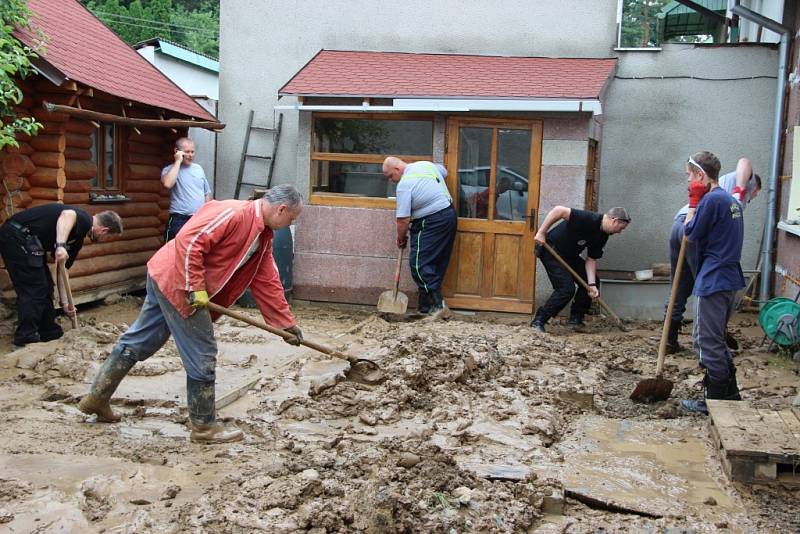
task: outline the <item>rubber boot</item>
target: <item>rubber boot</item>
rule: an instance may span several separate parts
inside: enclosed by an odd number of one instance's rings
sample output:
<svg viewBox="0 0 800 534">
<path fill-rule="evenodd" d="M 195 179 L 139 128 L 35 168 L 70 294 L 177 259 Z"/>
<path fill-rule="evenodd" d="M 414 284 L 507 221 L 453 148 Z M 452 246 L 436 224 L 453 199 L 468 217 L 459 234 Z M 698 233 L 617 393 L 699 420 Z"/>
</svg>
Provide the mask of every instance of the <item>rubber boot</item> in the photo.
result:
<svg viewBox="0 0 800 534">
<path fill-rule="evenodd" d="M 423 314 L 428 314 L 431 309 L 431 295 L 425 291 L 421 290 L 418 295 L 418 313 Z"/>
<path fill-rule="evenodd" d="M 123 379 L 134 365 L 136 361 L 126 349 L 120 351 L 115 347 L 102 365 L 93 382 L 90 393 L 83 397 L 78 406 L 79 410 L 88 415 L 96 414 L 98 422 L 113 423 L 118 422 L 122 419 L 112 411 L 109 400 Z"/>
<path fill-rule="evenodd" d="M 725 394 L 725 399 L 738 401 L 742 400 L 740 393 L 736 376 L 736 369 L 732 362 L 729 366 L 729 375 L 730 377 L 727 386 Z"/>
<path fill-rule="evenodd" d="M 585 326 L 584 319 L 584 313 L 575 310 L 571 310 L 569 318 L 567 322 L 568 325 L 575 328 L 580 328 Z"/>
<path fill-rule="evenodd" d="M 430 293 L 431 299 L 431 305 L 429 317 L 430 320 L 446 319 L 450 317 L 450 311 L 445 302 L 440 289 L 436 289 Z"/>
<path fill-rule="evenodd" d="M 739 344 L 737 340 L 726 330 L 725 337 L 726 335 L 726 345 L 730 351 L 738 351 L 739 349 Z"/>
<path fill-rule="evenodd" d="M 678 337 L 682 324 L 678 321 L 671 320 L 668 330 L 667 338 L 666 353 L 669 354 L 673 354 L 683 352 L 684 348 L 678 343 Z"/>
<path fill-rule="evenodd" d="M 530 324 L 530 325 L 534 330 L 542 333 L 546 333 L 545 326 L 549 318 L 540 307 L 536 312 Z"/>
<path fill-rule="evenodd" d="M 209 444 L 230 442 L 242 440 L 244 434 L 240 429 L 230 428 L 221 423 L 216 421 L 215 412 L 215 383 L 198 381 L 187 377 L 187 396 L 191 428 L 190 441 Z"/>
</svg>

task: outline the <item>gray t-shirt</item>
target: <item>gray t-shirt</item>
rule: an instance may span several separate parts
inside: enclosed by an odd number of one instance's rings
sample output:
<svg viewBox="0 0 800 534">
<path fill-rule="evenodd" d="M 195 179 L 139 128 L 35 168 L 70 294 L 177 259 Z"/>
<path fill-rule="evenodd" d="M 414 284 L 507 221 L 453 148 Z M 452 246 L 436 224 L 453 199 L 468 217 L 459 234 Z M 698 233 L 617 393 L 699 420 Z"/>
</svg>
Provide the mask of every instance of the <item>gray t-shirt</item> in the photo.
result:
<svg viewBox="0 0 800 534">
<path fill-rule="evenodd" d="M 193 163 L 189 165 L 181 165 L 175 185 L 171 188 L 170 213 L 192 216 L 205 202 L 206 195 L 210 194 L 211 190 L 202 167 L 197 164 Z M 161 174 L 162 178 L 171 168 L 172 164 L 164 167 Z"/>
<path fill-rule="evenodd" d="M 433 214 L 446 208 L 452 204 L 452 200 L 446 185 L 445 179 L 448 175 L 447 171 L 442 165 L 424 161 L 408 164 L 396 188 L 396 218 L 402 218 L 409 217 L 417 219 Z"/>
<path fill-rule="evenodd" d="M 719 178 L 719 186 L 727 192 L 731 194 L 736 184 L 736 171 L 728 173 Z M 744 202 L 740 204 L 743 212 L 752 196 L 752 193 L 755 187 L 755 180 L 753 176 L 747 181 L 747 189 L 745 193 Z M 675 214 L 675 220 L 687 214 L 690 205 L 686 204 Z"/>
</svg>

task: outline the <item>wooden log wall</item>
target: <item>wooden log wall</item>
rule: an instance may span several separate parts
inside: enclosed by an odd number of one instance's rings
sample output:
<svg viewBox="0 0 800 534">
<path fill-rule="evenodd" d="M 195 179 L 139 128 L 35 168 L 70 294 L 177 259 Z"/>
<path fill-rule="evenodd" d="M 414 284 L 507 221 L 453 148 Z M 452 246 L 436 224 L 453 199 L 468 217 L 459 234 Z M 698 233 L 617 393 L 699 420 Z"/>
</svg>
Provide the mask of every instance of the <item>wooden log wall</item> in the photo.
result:
<svg viewBox="0 0 800 534">
<path fill-rule="evenodd" d="M 0 200 L 19 209 L 55 202 L 74 205 L 92 215 L 105 210 L 115 210 L 123 219 L 124 234 L 111 242 L 93 243 L 87 239 L 70 271 L 72 289 L 78 299 L 81 293 L 96 294 L 104 287 L 133 287 L 129 282 L 144 278 L 146 262 L 162 244 L 164 228 L 169 216 L 169 191 L 160 184 L 161 169 L 172 161 L 172 147 L 175 139 L 187 133 L 166 128 L 119 128 L 123 136 L 121 158 L 119 162 L 121 191 L 129 200 L 118 203 L 90 203 L 91 181 L 99 170 L 92 156 L 92 135 L 98 130 L 93 122 L 74 118 L 62 113 L 47 113 L 42 106 L 43 101 L 72 105 L 77 101 L 81 108 L 120 114 L 124 101 L 96 90 L 92 96 L 82 95 L 77 97 L 41 78 L 21 84 L 25 98 L 18 112 L 37 118 L 43 125 L 38 135 L 22 140 L 19 149 L 0 151 L 0 176 L 5 187 L 15 193 L 10 196 L 0 186 Z M 13 289 L 4 270 L 0 275 L 0 296 L 13 299 Z M 127 115 L 158 117 L 158 111 L 139 106 L 135 109 L 125 106 Z M 4 212 L 0 217 L 1 222 L 7 217 Z"/>
</svg>

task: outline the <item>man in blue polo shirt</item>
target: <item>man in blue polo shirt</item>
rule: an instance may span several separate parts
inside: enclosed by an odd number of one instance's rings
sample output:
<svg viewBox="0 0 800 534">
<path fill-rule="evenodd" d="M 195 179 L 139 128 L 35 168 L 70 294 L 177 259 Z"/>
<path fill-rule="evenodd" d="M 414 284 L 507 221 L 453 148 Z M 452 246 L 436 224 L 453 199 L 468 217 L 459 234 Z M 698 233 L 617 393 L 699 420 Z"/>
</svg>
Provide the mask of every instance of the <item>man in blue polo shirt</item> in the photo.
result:
<svg viewBox="0 0 800 534">
<path fill-rule="evenodd" d="M 174 152 L 174 162 L 162 170 L 162 184 L 171 191 L 169 217 L 165 232 L 165 242 L 173 239 L 188 220 L 200 207 L 212 197 L 210 188 L 203 169 L 200 165 L 193 163 L 195 152 L 195 145 L 189 138 L 183 137 L 176 140 Z"/>
<path fill-rule="evenodd" d="M 419 288 L 419 312 L 430 313 L 432 318 L 447 316 L 448 311 L 441 292 L 441 287 L 448 265 L 456 233 L 457 218 L 445 180 L 448 171 L 442 166 L 425 160 L 409 164 L 395 157 L 386 157 L 382 169 L 385 176 L 397 185 L 396 198 L 397 248 L 405 248 L 410 234 L 411 248 L 409 259 L 412 276 Z"/>
<path fill-rule="evenodd" d="M 698 152 L 690 158 L 687 164 L 687 173 L 689 177 L 689 200 L 690 220 L 684 230 L 688 240 L 696 245 L 697 271 L 693 293 L 696 298 L 696 307 L 693 337 L 693 345 L 700 358 L 700 364 L 705 370 L 704 380 L 705 394 L 703 400 L 683 400 L 682 405 L 688 411 L 708 414 L 705 399 L 741 400 L 736 377 L 736 369 L 726 342 L 727 323 L 733 309 L 736 292 L 746 286 L 740 263 L 744 233 L 742 207 L 738 200 L 719 186 L 718 175 L 721 167 L 719 159 L 711 152 Z M 695 209 L 694 216 L 690 213 Z"/>
</svg>

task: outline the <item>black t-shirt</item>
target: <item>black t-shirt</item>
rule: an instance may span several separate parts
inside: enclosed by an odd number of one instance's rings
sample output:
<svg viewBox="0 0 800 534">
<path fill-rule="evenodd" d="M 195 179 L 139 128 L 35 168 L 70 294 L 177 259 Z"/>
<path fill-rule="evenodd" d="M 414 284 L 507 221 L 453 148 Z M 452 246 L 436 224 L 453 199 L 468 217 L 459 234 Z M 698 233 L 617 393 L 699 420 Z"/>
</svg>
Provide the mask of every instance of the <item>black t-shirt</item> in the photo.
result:
<svg viewBox="0 0 800 534">
<path fill-rule="evenodd" d="M 66 210 L 72 210 L 76 212 L 76 222 L 67 239 L 67 250 L 69 257 L 66 263 L 67 268 L 71 267 L 81 248 L 85 237 L 91 228 L 93 221 L 91 216 L 83 210 L 69 205 L 52 203 L 26 209 L 12 216 L 10 220 L 26 227 L 38 237 L 45 251 L 53 253 L 55 249 L 56 237 L 56 227 L 57 221 L 62 212 Z"/>
<path fill-rule="evenodd" d="M 610 235 L 602 231 L 602 224 L 603 214 L 577 209 L 571 209 L 569 220 L 563 222 L 550 230 L 547 235 L 547 241 L 551 243 L 559 254 L 566 258 L 577 258 L 586 247 L 588 256 L 593 259 L 600 259 L 603 254 L 603 249 Z"/>
</svg>

